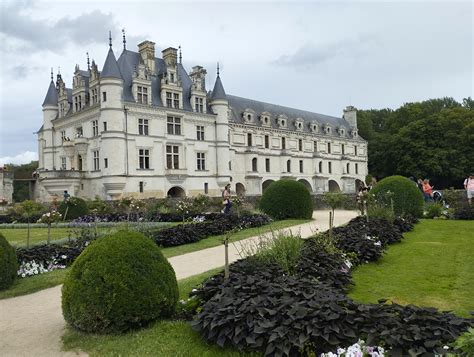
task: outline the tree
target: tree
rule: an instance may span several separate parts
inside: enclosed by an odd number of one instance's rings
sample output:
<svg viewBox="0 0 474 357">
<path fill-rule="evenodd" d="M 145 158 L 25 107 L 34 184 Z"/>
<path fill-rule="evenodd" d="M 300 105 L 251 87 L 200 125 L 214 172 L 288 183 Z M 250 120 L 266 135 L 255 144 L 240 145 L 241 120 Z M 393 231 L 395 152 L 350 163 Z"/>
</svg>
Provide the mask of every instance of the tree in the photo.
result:
<svg viewBox="0 0 474 357">
<path fill-rule="evenodd" d="M 323 200 L 331 209 L 331 211 L 329 219 L 329 233 L 332 238 L 332 229 L 334 221 L 334 213 L 336 208 L 339 208 L 343 206 L 347 199 L 345 195 L 340 192 L 327 192 L 323 194 Z"/>
</svg>

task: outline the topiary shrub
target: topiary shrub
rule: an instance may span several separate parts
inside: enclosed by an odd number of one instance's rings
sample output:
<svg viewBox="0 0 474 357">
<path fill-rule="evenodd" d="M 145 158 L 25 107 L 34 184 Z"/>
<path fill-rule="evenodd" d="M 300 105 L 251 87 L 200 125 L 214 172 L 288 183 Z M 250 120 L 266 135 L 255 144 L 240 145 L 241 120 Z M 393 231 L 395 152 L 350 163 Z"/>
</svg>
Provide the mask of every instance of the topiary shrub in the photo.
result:
<svg viewBox="0 0 474 357">
<path fill-rule="evenodd" d="M 275 219 L 285 219 L 289 218 L 310 219 L 313 213 L 313 203 L 309 191 L 302 183 L 292 180 L 280 180 L 270 184 L 263 194 L 259 206 L 260 209 Z"/>
<path fill-rule="evenodd" d="M 84 331 L 101 333 L 120 332 L 143 326 L 161 317 L 167 317 L 172 315 L 178 299 L 178 287 L 174 270 L 153 241 L 136 232 L 120 231 L 112 235 L 102 238 L 88 246 L 74 262 L 65 280 L 62 290 L 62 307 L 64 318 L 71 326 Z"/>
<path fill-rule="evenodd" d="M 385 201 L 389 195 L 393 199 L 394 214 L 403 216 L 410 215 L 416 217 L 421 217 L 423 214 L 423 209 L 424 201 L 422 193 L 412 181 L 402 176 L 391 176 L 382 180 L 369 192 L 374 195 L 377 201 Z"/>
<path fill-rule="evenodd" d="M 63 201 L 60 205 L 58 210 L 66 220 L 72 220 L 88 214 L 89 212 L 89 208 L 86 201 L 78 197 L 70 197 L 67 201 Z M 66 214 L 66 207 L 68 206 L 67 215 Z"/>
<path fill-rule="evenodd" d="M 0 232 L 0 290 L 4 290 L 11 286 L 17 275 L 18 265 L 17 257 L 15 250 L 8 242 Z"/>
</svg>

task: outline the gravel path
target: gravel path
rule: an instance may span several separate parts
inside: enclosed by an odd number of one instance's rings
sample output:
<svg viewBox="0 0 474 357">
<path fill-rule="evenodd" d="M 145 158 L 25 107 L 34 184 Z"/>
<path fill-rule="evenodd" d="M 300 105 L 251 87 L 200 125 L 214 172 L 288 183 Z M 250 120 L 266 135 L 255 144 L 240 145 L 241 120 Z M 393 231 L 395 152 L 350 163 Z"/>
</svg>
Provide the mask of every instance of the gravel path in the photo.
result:
<svg viewBox="0 0 474 357">
<path fill-rule="evenodd" d="M 61 337 L 65 328 L 65 322 L 62 315 L 61 306 L 61 285 L 28 295 L 7 299 L 0 300 L 0 356 L 87 356 L 87 354 L 61 351 Z M 175 257 L 168 259 L 175 269 L 178 280 L 189 277 L 224 265 L 224 254 L 223 245 Z M 311 236 L 316 231 L 325 231 L 328 227 L 328 211 L 315 211 L 313 216 L 316 220 L 312 222 L 284 229 L 286 231 L 290 230 L 294 233 L 298 233 L 305 238 Z M 356 211 L 349 211 L 337 210 L 335 216 L 335 225 L 344 224 L 357 215 Z M 231 262 L 239 259 L 238 249 L 243 242 L 254 240 L 257 236 L 229 245 L 229 256 Z"/>
</svg>

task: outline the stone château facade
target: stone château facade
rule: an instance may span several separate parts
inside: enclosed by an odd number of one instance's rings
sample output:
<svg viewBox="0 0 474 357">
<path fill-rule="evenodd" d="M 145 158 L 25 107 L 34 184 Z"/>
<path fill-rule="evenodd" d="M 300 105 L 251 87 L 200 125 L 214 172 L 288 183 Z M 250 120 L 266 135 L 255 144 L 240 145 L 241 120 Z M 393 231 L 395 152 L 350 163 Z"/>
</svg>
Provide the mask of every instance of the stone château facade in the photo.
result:
<svg viewBox="0 0 474 357">
<path fill-rule="evenodd" d="M 219 73 L 212 91 L 207 92 L 204 67 L 194 66 L 189 74 L 182 65 L 181 56 L 175 48 L 168 48 L 162 51 L 162 58 L 156 58 L 154 43 L 150 41 L 139 43 L 137 53 L 126 49 L 124 40 L 124 48 L 117 61 L 111 46 L 101 72 L 93 60 L 85 71 L 76 66 L 71 89 L 67 88 L 59 73 L 55 84 L 52 77 L 43 106 L 43 125 L 38 132 L 39 158 L 35 198 L 46 202 L 68 190 L 70 194 L 88 198 L 117 199 L 124 196 L 143 198 L 205 194 L 218 197 L 226 183 L 231 183 L 233 192 L 258 195 L 274 180 L 289 178 L 303 182 L 313 194 L 338 190 L 354 192 L 367 173 L 367 142 L 358 136 L 356 110 L 352 107 L 346 107 L 342 118 L 333 117 L 256 101 L 226 94 Z"/>
</svg>

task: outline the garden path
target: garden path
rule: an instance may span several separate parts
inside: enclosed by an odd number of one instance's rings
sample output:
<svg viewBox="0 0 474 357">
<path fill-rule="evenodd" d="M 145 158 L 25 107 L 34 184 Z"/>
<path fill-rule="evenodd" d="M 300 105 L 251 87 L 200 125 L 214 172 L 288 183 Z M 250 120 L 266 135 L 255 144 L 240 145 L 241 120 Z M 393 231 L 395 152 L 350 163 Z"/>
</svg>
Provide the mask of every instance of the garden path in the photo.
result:
<svg viewBox="0 0 474 357">
<path fill-rule="evenodd" d="M 61 337 L 64 331 L 65 325 L 61 309 L 61 285 L 31 294 L 8 299 L 0 300 L 0 356 L 87 356 L 87 354 L 61 351 Z M 181 279 L 201 273 L 224 265 L 224 246 L 211 248 L 174 257 L 169 260 L 176 272 L 177 278 Z M 298 233 L 304 238 L 311 236 L 316 231 L 323 231 L 328 229 L 328 211 L 314 211 L 313 217 L 315 221 L 283 229 L 286 231 L 290 230 L 294 234 Z M 356 211 L 337 210 L 335 215 L 334 224 L 339 225 L 346 223 L 357 215 Z M 229 259 L 231 263 L 240 258 L 238 251 L 241 243 L 258 239 L 257 236 L 229 245 Z"/>
</svg>

